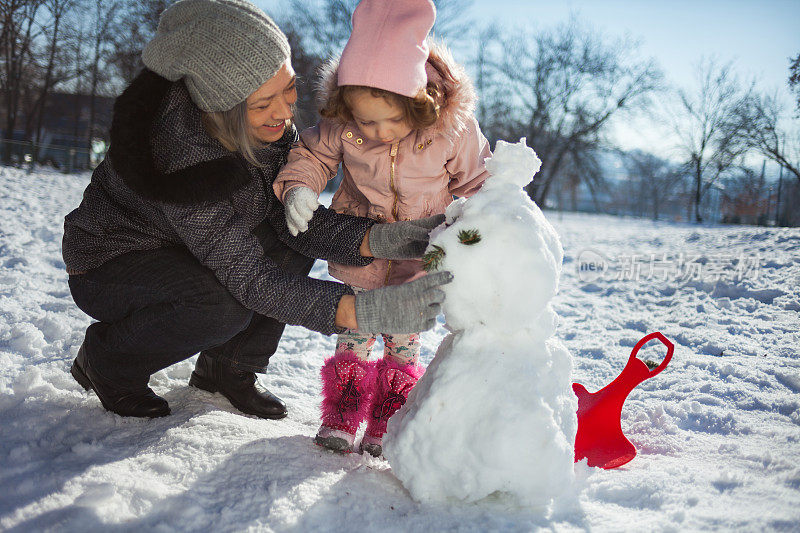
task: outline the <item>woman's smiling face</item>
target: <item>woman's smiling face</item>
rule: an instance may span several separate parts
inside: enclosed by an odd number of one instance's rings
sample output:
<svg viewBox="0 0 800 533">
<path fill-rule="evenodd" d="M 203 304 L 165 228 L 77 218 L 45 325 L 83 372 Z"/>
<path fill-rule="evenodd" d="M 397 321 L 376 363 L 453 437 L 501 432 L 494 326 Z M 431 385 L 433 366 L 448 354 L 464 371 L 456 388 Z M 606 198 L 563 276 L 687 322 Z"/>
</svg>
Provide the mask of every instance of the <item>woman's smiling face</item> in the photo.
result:
<svg viewBox="0 0 800 533">
<path fill-rule="evenodd" d="M 297 101 L 296 84 L 296 76 L 291 64 L 287 61 L 272 78 L 268 80 L 247 98 L 247 117 L 250 129 L 255 138 L 264 143 L 275 142 L 282 137 L 293 116 L 292 105 Z"/>
</svg>

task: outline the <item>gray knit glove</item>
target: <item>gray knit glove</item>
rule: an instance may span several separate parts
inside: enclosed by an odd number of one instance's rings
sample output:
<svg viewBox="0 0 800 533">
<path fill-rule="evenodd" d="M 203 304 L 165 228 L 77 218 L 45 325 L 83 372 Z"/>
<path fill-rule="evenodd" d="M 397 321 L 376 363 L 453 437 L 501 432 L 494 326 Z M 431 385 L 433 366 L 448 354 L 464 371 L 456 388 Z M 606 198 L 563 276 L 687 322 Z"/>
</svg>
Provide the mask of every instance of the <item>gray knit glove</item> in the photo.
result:
<svg viewBox="0 0 800 533">
<path fill-rule="evenodd" d="M 445 215 L 441 214 L 422 219 L 373 225 L 370 230 L 369 237 L 369 245 L 372 255 L 377 258 L 392 259 L 413 259 L 422 257 L 428 244 L 430 231 L 445 221 Z"/>
<path fill-rule="evenodd" d="M 409 334 L 431 329 L 436 323 L 436 318 L 439 313 L 446 294 L 439 287 L 452 281 L 453 275 L 446 271 L 440 271 L 402 285 L 388 286 L 359 293 L 355 297 L 355 310 L 358 332 L 366 333 Z"/>
</svg>

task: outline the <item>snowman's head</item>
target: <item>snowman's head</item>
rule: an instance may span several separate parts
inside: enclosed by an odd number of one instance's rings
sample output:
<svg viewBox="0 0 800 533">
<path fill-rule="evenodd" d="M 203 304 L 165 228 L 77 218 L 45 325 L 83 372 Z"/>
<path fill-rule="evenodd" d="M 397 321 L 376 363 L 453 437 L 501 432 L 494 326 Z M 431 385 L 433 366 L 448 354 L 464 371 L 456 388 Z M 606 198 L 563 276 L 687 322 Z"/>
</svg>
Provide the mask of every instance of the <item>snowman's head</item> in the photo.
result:
<svg viewBox="0 0 800 533">
<path fill-rule="evenodd" d="M 538 169 L 540 163 L 533 150 L 526 146 L 523 139 L 520 143 L 510 144 L 499 141 L 493 157 L 486 162 L 492 175 L 479 192 L 469 199 L 460 199 L 449 206 L 446 212 L 447 222 L 432 232 L 426 262 L 429 270 L 448 270 L 454 274 L 454 281 L 444 288 L 447 294 L 444 309 L 448 325 L 456 330 L 480 327 L 512 331 L 524 327 L 542 326 L 541 321 L 552 322 L 552 313 L 544 313 L 557 290 L 563 253 L 559 240 L 553 228 L 522 188 Z"/>
</svg>

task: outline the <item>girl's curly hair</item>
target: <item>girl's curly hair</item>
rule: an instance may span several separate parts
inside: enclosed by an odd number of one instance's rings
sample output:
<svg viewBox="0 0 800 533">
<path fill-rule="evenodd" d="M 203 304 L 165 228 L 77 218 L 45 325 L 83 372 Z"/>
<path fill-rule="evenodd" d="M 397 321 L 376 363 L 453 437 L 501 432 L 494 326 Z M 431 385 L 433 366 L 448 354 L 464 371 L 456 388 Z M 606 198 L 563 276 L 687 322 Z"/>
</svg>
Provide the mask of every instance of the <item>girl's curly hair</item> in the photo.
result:
<svg viewBox="0 0 800 533">
<path fill-rule="evenodd" d="M 348 101 L 357 91 L 368 90 L 373 97 L 381 97 L 401 108 L 406 122 L 413 129 L 423 129 L 434 125 L 440 117 L 443 109 L 447 107 L 450 96 L 444 88 L 449 85 L 455 85 L 459 83 L 449 65 L 452 61 L 446 48 L 430 41 L 430 49 L 427 65 L 433 69 L 439 82 L 429 80 L 426 87 L 413 98 L 376 88 L 361 86 L 341 86 L 329 87 L 327 98 L 321 105 L 320 114 L 326 118 L 343 122 L 347 122 L 353 119 Z"/>
<path fill-rule="evenodd" d="M 402 112 L 404 121 L 413 129 L 422 129 L 432 126 L 438 120 L 441 107 L 440 102 L 443 96 L 438 87 L 434 83 L 429 83 L 425 89 L 421 89 L 415 97 L 409 97 L 378 88 L 354 85 L 348 85 L 337 87 L 332 91 L 324 105 L 320 110 L 320 116 L 343 122 L 353 120 L 350 105 L 352 97 L 360 91 L 367 91 L 374 97 L 380 97 L 400 108 Z"/>
</svg>

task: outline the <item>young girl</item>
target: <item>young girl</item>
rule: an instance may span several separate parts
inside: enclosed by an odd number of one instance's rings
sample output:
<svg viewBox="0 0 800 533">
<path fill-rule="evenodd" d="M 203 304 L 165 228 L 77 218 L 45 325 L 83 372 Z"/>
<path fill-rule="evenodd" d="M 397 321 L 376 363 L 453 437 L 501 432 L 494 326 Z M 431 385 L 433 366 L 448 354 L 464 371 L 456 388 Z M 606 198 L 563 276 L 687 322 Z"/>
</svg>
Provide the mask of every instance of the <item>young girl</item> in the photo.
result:
<svg viewBox="0 0 800 533">
<path fill-rule="evenodd" d="M 463 68 L 455 63 L 447 50 L 427 40 L 436 15 L 431 0 L 362 0 L 354 12 L 352 33 L 339 61 L 325 65 L 320 85 L 321 123 L 303 132 L 274 184 L 276 196 L 284 201 L 288 226 L 293 234 L 305 230 L 318 204 L 317 197 L 342 164 L 344 178 L 332 201 L 331 208 L 340 213 L 364 216 L 383 222 L 415 219 L 443 213 L 455 196 L 470 196 L 479 189 L 487 176 L 483 160 L 492 154 L 473 114 L 476 96 Z M 424 371 L 418 364 L 420 348 L 419 334 L 401 335 L 383 334 L 384 358 L 376 363 L 367 361 L 377 337 L 349 330 L 339 334 L 335 354 L 323 363 L 322 425 L 315 440 L 320 445 L 339 452 L 351 452 L 358 426 L 366 417 L 367 427 L 359 449 L 378 457 L 382 453 L 381 440 L 389 417 L 405 402 L 408 393 Z M 405 282 L 425 275 L 420 260 L 391 261 L 378 259 L 365 268 L 329 263 L 329 274 L 352 286 L 355 292 Z"/>
</svg>

